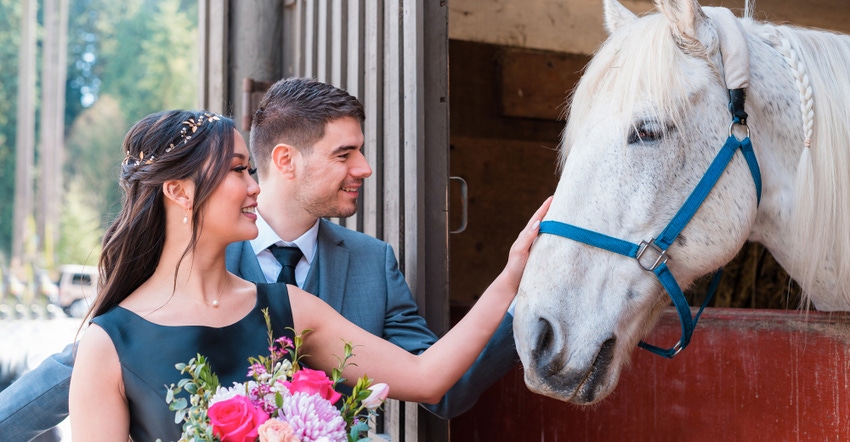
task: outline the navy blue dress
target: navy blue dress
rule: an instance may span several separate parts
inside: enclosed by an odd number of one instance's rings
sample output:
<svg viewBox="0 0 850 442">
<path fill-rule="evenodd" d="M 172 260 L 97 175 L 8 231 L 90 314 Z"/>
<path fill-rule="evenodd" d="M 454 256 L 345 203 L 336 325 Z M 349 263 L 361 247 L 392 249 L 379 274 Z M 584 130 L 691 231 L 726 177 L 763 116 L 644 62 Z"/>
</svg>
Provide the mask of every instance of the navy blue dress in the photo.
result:
<svg viewBox="0 0 850 442">
<path fill-rule="evenodd" d="M 268 336 L 262 309 L 268 308 L 275 339 L 284 335 L 293 338 L 293 318 L 285 284 L 257 284 L 257 300 L 254 309 L 246 316 L 234 324 L 219 328 L 200 326 L 164 326 L 151 323 L 134 313 L 121 307 L 116 307 L 92 320 L 108 333 L 117 350 L 130 411 L 130 437 L 135 442 L 151 442 L 160 439 L 167 442 L 179 440 L 183 425 L 174 423 L 174 412 L 170 411 L 165 400 L 167 387 L 188 376 L 180 373 L 174 366 L 178 363 L 187 363 L 199 353 L 207 358 L 213 371 L 218 375 L 221 386 L 231 386 L 233 382 L 247 381 L 248 358 L 268 354 Z"/>
</svg>

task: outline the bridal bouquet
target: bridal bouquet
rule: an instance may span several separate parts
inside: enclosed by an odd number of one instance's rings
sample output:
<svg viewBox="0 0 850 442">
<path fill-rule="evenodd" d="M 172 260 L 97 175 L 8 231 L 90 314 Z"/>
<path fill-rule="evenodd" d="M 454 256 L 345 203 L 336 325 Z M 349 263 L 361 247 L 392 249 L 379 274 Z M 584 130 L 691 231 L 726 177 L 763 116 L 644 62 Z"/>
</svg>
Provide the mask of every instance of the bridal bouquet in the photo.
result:
<svg viewBox="0 0 850 442">
<path fill-rule="evenodd" d="M 357 381 L 350 395 L 345 396 L 335 391 L 336 385 L 345 380 L 341 375 L 353 350 L 351 343 L 346 343 L 339 367 L 328 377 L 324 372 L 301 367 L 299 351 L 304 337 L 309 330 L 295 336 L 294 342 L 286 337 L 274 339 L 268 314 L 264 311 L 267 323 L 270 355 L 249 358 L 248 381 L 234 384 L 229 387 L 220 385 L 205 357 L 199 354 L 187 363 L 176 364 L 176 368 L 188 376 L 169 388 L 166 399 L 171 410 L 176 412 L 175 423 L 183 422 L 182 441 L 213 441 L 310 442 L 314 441 L 343 442 L 367 441 L 362 437 L 368 429 L 368 419 L 374 416 L 388 394 L 388 386 L 382 383 L 371 385 L 371 380 L 364 376 Z M 189 392 L 189 398 L 176 396 L 182 391 Z"/>
</svg>

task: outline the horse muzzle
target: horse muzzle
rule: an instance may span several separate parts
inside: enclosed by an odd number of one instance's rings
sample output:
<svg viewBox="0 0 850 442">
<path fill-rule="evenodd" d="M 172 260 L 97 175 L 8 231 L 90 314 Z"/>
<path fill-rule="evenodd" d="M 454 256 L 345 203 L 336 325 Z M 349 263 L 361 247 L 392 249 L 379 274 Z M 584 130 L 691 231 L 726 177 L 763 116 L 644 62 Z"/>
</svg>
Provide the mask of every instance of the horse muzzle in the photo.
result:
<svg viewBox="0 0 850 442">
<path fill-rule="evenodd" d="M 531 391 L 560 400 L 582 405 L 592 404 L 607 396 L 613 389 L 617 382 L 618 372 L 614 359 L 617 339 L 613 336 L 605 340 L 599 347 L 594 357 L 587 359 L 590 363 L 583 363 L 576 357 L 571 358 L 569 349 L 556 325 L 541 317 L 523 339 L 531 345 L 526 347 L 518 347 L 525 372 L 525 383 Z M 516 336 L 518 340 L 525 334 L 520 330 Z"/>
</svg>

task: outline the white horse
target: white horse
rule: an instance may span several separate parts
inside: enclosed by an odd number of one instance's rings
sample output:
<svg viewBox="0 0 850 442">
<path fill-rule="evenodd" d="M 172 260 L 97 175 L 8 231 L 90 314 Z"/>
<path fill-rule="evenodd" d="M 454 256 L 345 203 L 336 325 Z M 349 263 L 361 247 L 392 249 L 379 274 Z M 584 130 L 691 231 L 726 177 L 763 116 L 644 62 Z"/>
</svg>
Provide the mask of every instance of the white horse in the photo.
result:
<svg viewBox="0 0 850 442">
<path fill-rule="evenodd" d="M 596 403 L 612 391 L 636 344 L 649 332 L 673 295 L 653 271 L 663 247 L 652 247 L 646 263 L 599 246 L 600 233 L 630 246 L 655 239 L 686 201 L 727 139 L 751 141 L 761 171 L 762 193 L 758 202 L 754 174 L 741 152 L 736 152 L 695 214 L 665 252 L 667 271 L 682 289 L 729 262 L 747 240 L 761 242 L 802 287 L 806 297 L 818 310 L 850 310 L 850 114 L 850 37 L 829 32 L 755 22 L 751 18 L 736 19 L 727 8 L 703 8 L 694 0 L 655 0 L 657 13 L 637 16 L 614 0 L 604 0 L 605 24 L 609 36 L 591 60 L 573 94 L 562 142 L 562 175 L 546 219 L 595 232 L 596 243 L 542 232 L 534 245 L 519 291 L 514 320 L 515 337 L 528 388 L 537 393 L 579 404 Z M 730 111 L 730 72 L 745 73 L 747 119 L 734 123 Z M 668 356 L 687 344 L 683 322 L 683 339 Z M 690 320 L 690 309 L 685 302 L 683 320 Z"/>
</svg>

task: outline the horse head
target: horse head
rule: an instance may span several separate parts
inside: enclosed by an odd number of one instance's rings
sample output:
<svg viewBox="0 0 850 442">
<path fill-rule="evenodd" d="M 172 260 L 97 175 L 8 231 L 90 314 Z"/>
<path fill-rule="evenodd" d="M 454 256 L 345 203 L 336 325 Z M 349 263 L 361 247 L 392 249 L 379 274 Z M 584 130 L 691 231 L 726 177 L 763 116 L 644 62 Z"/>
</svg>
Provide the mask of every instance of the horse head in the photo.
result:
<svg viewBox="0 0 850 442">
<path fill-rule="evenodd" d="M 588 65 L 573 94 L 566 127 L 561 140 L 561 177 L 546 219 L 558 221 L 635 243 L 652 240 L 663 230 L 695 188 L 730 133 L 729 99 L 717 26 L 695 0 L 655 0 L 658 13 L 637 16 L 614 0 L 604 0 L 605 26 L 609 35 Z M 596 403 L 613 390 L 634 346 L 646 335 L 670 300 L 659 280 L 634 259 L 567 238 L 542 233 L 534 245 L 518 292 L 514 323 L 515 339 L 529 389 L 537 393 L 579 404 Z M 757 198 L 750 170 L 741 155 L 735 156 L 693 217 L 669 247 L 669 269 L 683 288 L 730 261 L 748 238 L 757 215 Z M 735 126 L 735 133 L 744 139 L 743 128 Z"/>
</svg>

